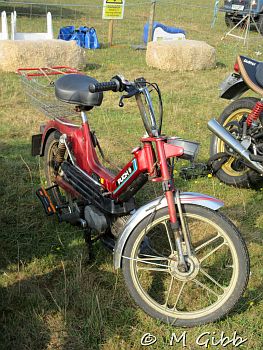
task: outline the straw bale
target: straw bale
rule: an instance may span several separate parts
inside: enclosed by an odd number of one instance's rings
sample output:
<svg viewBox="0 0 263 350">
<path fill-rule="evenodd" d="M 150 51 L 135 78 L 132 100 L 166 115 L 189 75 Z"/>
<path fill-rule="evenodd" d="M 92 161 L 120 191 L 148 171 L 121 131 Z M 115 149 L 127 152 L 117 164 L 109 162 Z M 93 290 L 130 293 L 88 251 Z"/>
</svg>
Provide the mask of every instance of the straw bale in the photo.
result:
<svg viewBox="0 0 263 350">
<path fill-rule="evenodd" d="M 171 41 L 151 42 L 147 44 L 146 58 L 146 62 L 148 66 L 156 68 L 167 71 L 191 71 L 196 70 L 209 69 L 215 67 L 216 63 L 216 57 L 215 50 L 213 47 L 202 41 L 188 40 L 175 40 Z"/>
<path fill-rule="evenodd" d="M 86 65 L 85 51 L 77 45 L 75 41 L 51 40 L 30 41 L 28 40 L 5 40 L 0 42 L 0 71 L 11 72 L 15 72 L 18 68 L 54 66 L 61 66 L 59 65 L 71 66 L 77 68 L 82 68 Z"/>
</svg>

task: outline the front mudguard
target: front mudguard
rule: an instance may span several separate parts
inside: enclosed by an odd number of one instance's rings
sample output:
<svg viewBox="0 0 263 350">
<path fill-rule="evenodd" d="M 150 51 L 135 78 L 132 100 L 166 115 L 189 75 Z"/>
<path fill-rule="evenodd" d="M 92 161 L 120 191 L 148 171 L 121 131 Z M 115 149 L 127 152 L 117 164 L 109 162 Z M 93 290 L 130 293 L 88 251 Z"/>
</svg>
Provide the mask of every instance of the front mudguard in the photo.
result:
<svg viewBox="0 0 263 350">
<path fill-rule="evenodd" d="M 122 263 L 122 257 L 125 246 L 128 239 L 135 227 L 146 217 L 155 211 L 167 206 L 167 201 L 165 197 L 159 197 L 154 200 L 139 208 L 131 217 L 126 224 L 118 238 L 114 250 L 114 268 L 117 269 L 121 267 Z M 201 206 L 206 207 L 213 210 L 217 210 L 225 204 L 221 201 L 208 195 L 198 193 L 190 192 L 181 192 L 180 195 L 181 204 L 192 204 Z M 175 201 L 176 204 L 176 198 Z"/>
</svg>

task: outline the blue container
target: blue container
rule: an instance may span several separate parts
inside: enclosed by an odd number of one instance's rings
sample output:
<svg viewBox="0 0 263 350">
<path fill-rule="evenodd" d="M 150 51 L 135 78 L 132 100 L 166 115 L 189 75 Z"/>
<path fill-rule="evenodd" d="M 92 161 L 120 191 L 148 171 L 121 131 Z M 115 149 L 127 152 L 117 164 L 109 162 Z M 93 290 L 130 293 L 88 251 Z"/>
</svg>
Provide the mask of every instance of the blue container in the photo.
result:
<svg viewBox="0 0 263 350">
<path fill-rule="evenodd" d="M 69 41 L 72 40 L 76 41 L 78 46 L 89 49 L 96 49 L 100 48 L 100 46 L 96 32 L 95 28 L 89 28 L 85 26 L 81 26 L 77 29 L 73 26 L 68 26 L 66 27 L 62 27 L 59 32 L 58 39 Z"/>
</svg>

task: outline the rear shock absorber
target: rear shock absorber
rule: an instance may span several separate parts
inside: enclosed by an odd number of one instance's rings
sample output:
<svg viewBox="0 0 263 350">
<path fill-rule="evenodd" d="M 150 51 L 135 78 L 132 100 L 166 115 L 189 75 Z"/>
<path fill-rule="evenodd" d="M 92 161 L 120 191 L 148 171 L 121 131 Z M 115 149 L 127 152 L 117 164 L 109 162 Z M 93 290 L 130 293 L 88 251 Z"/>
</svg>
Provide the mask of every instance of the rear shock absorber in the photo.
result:
<svg viewBox="0 0 263 350">
<path fill-rule="evenodd" d="M 65 145 L 66 139 L 66 135 L 62 134 L 60 138 L 58 143 L 58 147 L 55 156 L 55 167 L 54 165 L 55 170 L 59 170 L 58 169 L 60 165 L 64 160 L 64 158 L 66 150 L 66 143 Z"/>
<path fill-rule="evenodd" d="M 248 116 L 246 122 L 249 127 L 251 126 L 252 122 L 257 120 L 260 116 L 260 115 L 263 111 L 263 103 L 262 101 L 258 101 L 255 105 L 254 107 Z"/>
</svg>

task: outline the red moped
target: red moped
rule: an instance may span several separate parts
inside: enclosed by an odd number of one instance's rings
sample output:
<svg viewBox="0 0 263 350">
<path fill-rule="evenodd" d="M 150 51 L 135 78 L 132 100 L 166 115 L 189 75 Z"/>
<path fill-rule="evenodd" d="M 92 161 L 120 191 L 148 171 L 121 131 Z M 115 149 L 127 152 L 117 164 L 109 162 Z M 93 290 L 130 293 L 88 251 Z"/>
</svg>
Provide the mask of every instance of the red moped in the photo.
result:
<svg viewBox="0 0 263 350">
<path fill-rule="evenodd" d="M 176 326 L 194 326 L 217 320 L 227 314 L 239 300 L 247 284 L 249 273 L 249 259 L 245 243 L 236 227 L 218 209 L 224 205 L 220 200 L 200 193 L 180 192 L 175 186 L 173 177 L 175 160 L 182 158 L 193 161 L 198 151 L 198 144 L 175 137 L 169 137 L 161 133 L 163 111 L 161 95 L 158 85 L 147 82 L 143 77 L 130 82 L 118 75 L 112 78 L 109 82 L 99 83 L 95 79 L 68 68 L 56 67 L 51 69 L 45 68 L 34 70 L 20 70 L 20 74 L 30 83 L 43 74 L 48 78 L 49 87 L 55 88 L 55 94 L 58 100 L 75 106 L 83 124 L 77 125 L 63 115 L 55 117 L 42 127 L 40 134 L 33 136 L 32 147 L 33 155 L 43 156 L 46 180 L 49 187 L 39 189 L 37 193 L 48 215 L 57 214 L 61 220 L 81 225 L 91 241 L 91 232 L 107 242 L 113 241 L 113 256 L 115 269 L 122 268 L 125 282 L 131 295 L 139 306 L 149 315 Z M 95 134 L 90 130 L 87 113 L 95 106 L 100 106 L 103 99 L 103 91 L 123 92 L 119 104 L 122 108 L 125 99 L 135 97 L 146 132 L 141 141 L 141 145 L 132 150 L 132 159 L 115 175 L 100 163 L 96 150 L 101 148 Z M 162 183 L 163 195 L 138 208 L 134 197 L 147 181 Z M 159 99 L 159 108 L 158 119 L 151 97 L 155 92 Z M 54 77 L 63 71 L 62 77 L 53 81 Z M 44 102 L 43 109 L 47 110 L 52 107 Z"/>
</svg>

